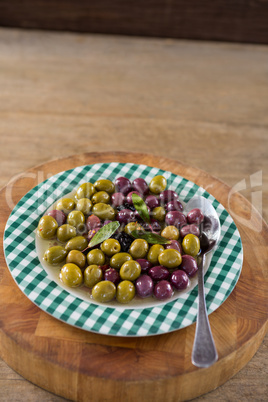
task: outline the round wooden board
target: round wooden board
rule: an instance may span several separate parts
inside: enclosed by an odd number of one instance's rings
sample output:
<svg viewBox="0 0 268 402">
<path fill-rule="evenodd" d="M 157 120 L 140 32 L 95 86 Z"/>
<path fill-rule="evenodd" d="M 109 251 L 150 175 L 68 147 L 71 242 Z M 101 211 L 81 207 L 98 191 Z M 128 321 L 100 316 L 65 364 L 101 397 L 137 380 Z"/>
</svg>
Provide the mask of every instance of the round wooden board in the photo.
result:
<svg viewBox="0 0 268 402">
<path fill-rule="evenodd" d="M 34 168 L 18 177 L 0 191 L 0 231 L 3 238 L 5 224 L 11 211 L 10 206 L 14 205 L 34 186 L 53 174 L 82 165 L 103 162 L 129 162 L 145 164 L 167 170 L 184 177 L 207 189 L 232 215 L 241 235 L 244 251 L 244 261 L 241 276 L 234 290 L 229 297 L 209 318 L 219 356 L 218 362 L 208 369 L 199 369 L 191 364 L 191 354 L 195 328 L 195 324 L 181 330 L 162 335 L 137 338 L 127 338 L 107 336 L 87 332 L 58 321 L 35 306 L 19 289 L 12 278 L 7 268 L 2 249 L 0 257 L 0 355 L 12 368 L 28 380 L 49 391 L 68 399 L 82 401 L 113 401 L 134 401 L 139 400 L 174 401 L 191 399 L 214 389 L 225 382 L 242 368 L 255 354 L 267 330 L 267 256 L 268 234 L 267 226 L 260 216 L 246 199 L 237 193 L 231 195 L 230 187 L 201 170 L 180 163 L 176 161 L 145 154 L 123 153 L 87 153 L 49 162 Z"/>
</svg>

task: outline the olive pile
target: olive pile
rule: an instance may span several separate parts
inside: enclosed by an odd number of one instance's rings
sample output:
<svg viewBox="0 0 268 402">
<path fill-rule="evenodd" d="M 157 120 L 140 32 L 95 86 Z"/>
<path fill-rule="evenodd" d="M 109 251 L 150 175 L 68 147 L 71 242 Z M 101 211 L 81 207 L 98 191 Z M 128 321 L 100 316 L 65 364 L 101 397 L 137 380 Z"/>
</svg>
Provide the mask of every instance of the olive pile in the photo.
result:
<svg viewBox="0 0 268 402">
<path fill-rule="evenodd" d="M 44 260 L 49 264 L 57 266 L 61 263 L 60 280 L 66 285 L 72 287 L 83 285 L 91 289 L 92 297 L 99 302 L 107 302 L 116 297 L 118 303 L 128 303 L 137 295 L 142 298 L 153 296 L 159 300 L 165 300 L 170 298 L 176 290 L 182 290 L 187 288 L 189 284 L 189 279 L 195 275 L 198 269 L 196 259 L 200 251 L 200 225 L 205 217 L 199 209 L 194 209 L 185 216 L 178 194 L 172 190 L 166 189 L 167 183 L 165 176 L 154 176 L 148 186 L 144 179 L 138 178 L 131 183 L 126 177 L 119 177 L 114 182 L 101 178 L 94 183 L 84 183 L 77 189 L 73 198 L 63 198 L 56 203 L 55 208 L 40 219 L 37 230 L 38 235 L 43 239 L 57 239 L 57 244 L 47 249 L 44 255 Z M 115 220 L 120 223 L 120 227 L 112 236 L 96 246 L 89 248 L 88 244 L 101 227 Z M 134 206 L 132 196 L 133 192 L 137 194 L 145 201 L 150 218 L 150 223 L 143 221 Z M 145 233 L 156 233 L 168 240 L 167 244 L 153 244 L 143 238 L 134 238 L 131 234 L 135 230 L 141 230 Z"/>
</svg>

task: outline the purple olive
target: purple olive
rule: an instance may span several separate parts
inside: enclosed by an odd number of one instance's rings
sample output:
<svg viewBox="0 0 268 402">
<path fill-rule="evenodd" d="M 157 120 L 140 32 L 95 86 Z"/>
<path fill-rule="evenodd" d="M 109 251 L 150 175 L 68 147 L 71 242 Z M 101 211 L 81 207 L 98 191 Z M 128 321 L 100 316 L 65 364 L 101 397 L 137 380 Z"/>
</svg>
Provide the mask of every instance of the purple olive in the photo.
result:
<svg viewBox="0 0 268 402">
<path fill-rule="evenodd" d="M 160 205 L 159 200 L 155 195 L 150 195 L 146 197 L 145 202 L 147 206 L 151 209 L 152 209 L 159 206 Z"/>
<path fill-rule="evenodd" d="M 154 288 L 154 286 L 153 281 L 151 277 L 145 274 L 143 275 L 139 275 L 141 276 L 137 279 L 135 284 L 136 290 L 137 295 L 141 297 L 142 298 L 144 298 L 152 296 Z"/>
<path fill-rule="evenodd" d="M 48 212 L 47 216 L 48 215 L 52 217 L 57 221 L 58 225 L 59 226 L 60 226 L 64 224 L 66 220 L 66 215 L 62 212 L 64 211 L 58 210 L 53 210 L 49 212 Z"/>
<path fill-rule="evenodd" d="M 168 281 L 164 280 L 162 280 L 156 284 L 154 288 L 154 296 L 159 300 L 165 300 L 171 298 L 171 297 L 173 294 L 173 290 L 171 285 Z"/>
<path fill-rule="evenodd" d="M 115 187 L 117 192 L 120 192 L 124 194 L 125 195 L 129 193 L 132 189 L 131 183 L 129 179 L 125 177 L 118 177 L 115 181 Z"/>
<path fill-rule="evenodd" d="M 178 211 L 182 212 L 183 211 L 183 207 L 182 203 L 178 200 L 175 199 L 167 203 L 165 209 L 166 207 L 166 211 Z"/>
<path fill-rule="evenodd" d="M 163 266 L 159 265 L 160 266 L 155 266 L 149 269 L 148 274 L 154 281 L 166 280 L 168 279 L 170 274 L 168 270 L 168 269 Z"/>
<path fill-rule="evenodd" d="M 181 243 L 176 240 L 170 240 L 170 244 L 165 245 L 165 249 L 174 249 L 180 252 L 181 255 L 182 253 L 182 248 Z"/>
<path fill-rule="evenodd" d="M 115 193 L 114 192 L 111 196 L 111 205 L 115 208 L 123 204 L 124 204 L 125 198 L 124 194 L 119 192 Z"/>
<path fill-rule="evenodd" d="M 87 239 L 90 243 L 90 241 L 94 236 L 100 229 L 100 227 L 96 227 L 96 228 L 89 230 L 87 235 Z"/>
<path fill-rule="evenodd" d="M 132 196 L 132 194 L 136 194 L 142 198 L 143 198 L 142 194 L 136 191 L 132 191 L 126 196 L 126 200 L 129 205 L 133 205 Z"/>
<path fill-rule="evenodd" d="M 170 281 L 172 285 L 173 285 L 176 290 L 181 290 L 186 289 L 189 283 L 189 279 L 187 275 L 184 271 L 180 270 L 176 270 L 171 274 Z"/>
<path fill-rule="evenodd" d="M 120 281 L 120 276 L 117 270 L 113 268 L 108 268 L 104 273 L 104 280 L 110 281 L 114 283 L 115 285 L 119 283 Z"/>
<path fill-rule="evenodd" d="M 144 273 L 148 271 L 152 266 L 151 262 L 147 261 L 149 260 L 143 259 L 137 259 L 136 261 L 140 264 L 141 268 L 141 272 Z"/>
<path fill-rule="evenodd" d="M 179 196 L 178 195 L 175 191 L 171 190 L 165 190 L 159 194 L 159 199 L 160 197 L 161 204 L 166 204 L 170 202 L 171 201 L 175 200 L 179 200 Z"/>
<path fill-rule="evenodd" d="M 145 180 L 141 178 L 137 178 L 133 180 L 132 185 L 133 190 L 138 192 L 144 195 L 148 193 L 149 192 L 149 188 Z"/>
<path fill-rule="evenodd" d="M 198 270 L 198 266 L 196 261 L 195 258 L 189 255 L 185 254 L 186 255 L 182 255 L 182 261 L 180 267 L 182 270 L 186 272 L 189 277 L 191 277 L 195 275 Z"/>
<path fill-rule="evenodd" d="M 146 223 L 143 223 L 142 225 L 145 231 L 160 232 L 162 228 L 161 227 L 160 223 L 156 220 L 155 219 L 151 219 L 151 223 L 150 224 Z"/>
<path fill-rule="evenodd" d="M 202 212 L 199 208 L 193 208 L 187 215 L 187 220 L 189 224 L 199 224 L 204 220 L 204 216 Z"/>
<path fill-rule="evenodd" d="M 182 212 L 178 211 L 169 211 L 166 215 L 165 219 L 165 223 L 169 226 L 169 225 L 173 225 L 179 228 L 182 226 L 186 225 L 187 221 L 185 216 Z"/>
<path fill-rule="evenodd" d="M 100 218 L 99 218 L 95 215 L 94 214 L 90 215 L 87 219 L 86 224 L 88 231 L 89 231 L 95 228 L 100 227 L 102 226 Z"/>
<path fill-rule="evenodd" d="M 120 211 L 119 211 L 116 218 L 119 222 L 121 224 L 126 224 L 130 222 L 132 222 L 136 220 L 135 215 L 135 213 L 129 209 L 124 209 Z"/>
<path fill-rule="evenodd" d="M 194 224 L 189 224 L 191 225 L 186 225 L 180 228 L 180 235 L 183 239 L 187 234 L 192 234 L 198 237 L 200 236 L 200 231 L 198 226 Z"/>
</svg>

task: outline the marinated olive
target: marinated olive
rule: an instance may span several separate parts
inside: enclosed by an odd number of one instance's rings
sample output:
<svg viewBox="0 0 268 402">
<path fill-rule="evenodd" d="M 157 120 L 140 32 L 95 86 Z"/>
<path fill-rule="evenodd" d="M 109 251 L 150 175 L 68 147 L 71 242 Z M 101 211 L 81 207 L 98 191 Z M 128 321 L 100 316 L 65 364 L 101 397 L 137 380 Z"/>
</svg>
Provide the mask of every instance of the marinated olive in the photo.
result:
<svg viewBox="0 0 268 402">
<path fill-rule="evenodd" d="M 66 242 L 72 238 L 74 238 L 76 235 L 76 228 L 68 224 L 64 224 L 57 229 L 57 236 L 58 240 L 62 242 Z"/>
<path fill-rule="evenodd" d="M 139 297 L 144 298 L 152 296 L 154 286 L 153 281 L 151 277 L 145 274 L 143 275 L 142 275 L 137 279 L 135 283 L 136 293 Z"/>
<path fill-rule="evenodd" d="M 83 277 L 81 269 L 75 264 L 71 263 L 67 263 L 61 268 L 60 275 L 60 280 L 66 285 L 70 287 L 76 287 L 82 284 L 83 280 Z"/>
<path fill-rule="evenodd" d="M 57 209 L 53 210 L 47 213 L 47 215 L 52 216 L 57 222 L 59 227 L 60 226 L 64 224 L 66 220 L 66 215 L 60 210 L 55 210 Z"/>
<path fill-rule="evenodd" d="M 159 300 L 165 300 L 171 298 L 171 297 L 173 294 L 173 290 L 171 285 L 168 281 L 164 280 L 161 280 L 155 285 L 154 290 L 154 296 Z"/>
<path fill-rule="evenodd" d="M 123 204 L 125 200 L 125 197 L 123 193 L 117 192 L 119 193 L 115 193 L 111 195 L 111 203 L 114 208 L 115 208 Z"/>
<path fill-rule="evenodd" d="M 89 198 L 90 200 L 92 196 L 96 191 L 92 183 L 86 182 L 88 183 L 83 183 L 83 184 L 79 186 L 76 192 L 75 197 L 78 200 L 84 198 Z"/>
<path fill-rule="evenodd" d="M 178 240 L 179 236 L 179 231 L 175 226 L 171 225 L 169 226 L 167 226 L 162 230 L 161 235 L 162 236 L 170 240 Z"/>
<path fill-rule="evenodd" d="M 62 262 L 65 258 L 67 254 L 67 251 L 61 246 L 53 246 L 51 247 L 45 251 L 44 258 L 45 261 L 52 265 L 56 265 Z"/>
<path fill-rule="evenodd" d="M 110 200 L 110 196 L 107 192 L 103 191 L 98 191 L 93 195 L 91 199 L 93 203 L 93 204 L 102 203 L 109 204 Z"/>
<path fill-rule="evenodd" d="M 120 282 L 120 276 L 117 270 L 113 268 L 109 268 L 104 271 L 104 279 L 112 282 L 116 285 Z M 103 268 L 102 266 L 101 268 Z"/>
<path fill-rule="evenodd" d="M 135 239 L 132 243 L 129 249 L 129 252 L 134 259 L 143 258 L 146 256 L 149 249 L 149 246 L 147 241 L 143 239 Z"/>
<path fill-rule="evenodd" d="M 180 265 L 182 260 L 181 254 L 176 250 L 174 249 L 166 249 L 158 256 L 159 263 L 165 267 L 170 268 L 168 269 L 174 268 Z"/>
<path fill-rule="evenodd" d="M 182 256 L 182 262 L 179 268 L 186 272 L 189 277 L 191 277 L 195 275 L 198 269 L 198 266 L 196 261 L 195 258 L 190 255 L 186 254 Z"/>
<path fill-rule="evenodd" d="M 189 224 L 199 224 L 204 220 L 204 216 L 202 212 L 199 208 L 193 208 L 187 215 L 187 220 Z"/>
<path fill-rule="evenodd" d="M 154 281 L 166 280 L 169 278 L 170 274 L 170 273 L 167 268 L 164 267 L 160 265 L 156 266 L 155 266 L 149 269 L 148 274 Z"/>
<path fill-rule="evenodd" d="M 165 213 L 166 213 L 164 208 L 162 207 L 155 207 L 152 211 L 151 215 L 152 217 L 153 218 L 161 222 L 163 222 L 165 219 Z"/>
<path fill-rule="evenodd" d="M 153 219 L 151 219 L 151 223 L 150 224 L 148 223 L 144 223 L 143 226 L 144 230 L 149 231 L 156 232 L 160 232 L 162 228 L 160 224 L 157 220 Z"/>
<path fill-rule="evenodd" d="M 90 212 L 92 207 L 92 201 L 87 198 L 82 198 L 78 200 L 76 204 L 76 208 L 77 210 L 82 212 L 85 215 L 89 215 Z"/>
<path fill-rule="evenodd" d="M 137 279 L 140 276 L 141 270 L 140 264 L 137 261 L 133 260 L 129 260 L 131 261 L 127 261 L 121 266 L 120 271 L 120 275 L 121 279 L 126 280 L 133 281 Z"/>
<path fill-rule="evenodd" d="M 101 246 L 101 250 L 109 257 L 111 257 L 115 254 L 120 252 L 121 248 L 121 246 L 117 239 L 110 238 L 102 242 Z"/>
<path fill-rule="evenodd" d="M 56 234 L 57 228 L 58 228 L 58 224 L 56 220 L 51 216 L 46 215 L 41 218 L 39 222 L 37 231 L 41 238 L 45 239 L 49 239 L 53 238 Z"/>
<path fill-rule="evenodd" d="M 116 287 L 113 282 L 109 281 L 100 281 L 93 287 L 92 292 L 92 297 L 97 301 L 102 303 L 111 301 L 115 296 L 116 294 Z"/>
<path fill-rule="evenodd" d="M 105 261 L 105 256 L 103 252 L 99 249 L 94 249 L 90 251 L 89 252 L 87 255 L 87 261 L 89 265 L 104 265 Z"/>
<path fill-rule="evenodd" d="M 138 192 L 143 195 L 148 193 L 149 192 L 149 188 L 145 180 L 141 178 L 137 178 L 133 180 L 132 185 L 133 190 Z"/>
<path fill-rule="evenodd" d="M 84 226 L 85 221 L 85 217 L 83 213 L 80 211 L 76 211 L 76 210 L 70 212 L 67 217 L 67 223 L 80 231 Z"/>
<path fill-rule="evenodd" d="M 159 199 L 154 195 L 148 195 L 145 200 L 146 205 L 151 209 L 153 209 L 157 207 L 159 207 L 160 203 L 159 204 Z"/>
<path fill-rule="evenodd" d="M 129 193 L 131 191 L 132 187 L 131 183 L 129 179 L 125 177 L 118 177 L 115 181 L 115 185 L 116 191 L 124 194 L 125 195 Z"/>
<path fill-rule="evenodd" d="M 98 179 L 94 184 L 95 189 L 98 191 L 104 191 L 109 194 L 110 194 L 114 193 L 115 189 L 115 186 L 112 181 L 105 179 Z"/>
<path fill-rule="evenodd" d="M 170 240 L 170 244 L 167 244 L 165 245 L 165 249 L 174 249 L 180 252 L 181 255 L 182 253 L 182 247 L 179 241 L 175 240 Z"/>
<path fill-rule="evenodd" d="M 126 224 L 130 222 L 134 222 L 136 220 L 135 213 L 135 212 L 129 209 L 123 209 L 118 212 L 117 217 L 116 219 L 118 220 L 120 224 Z"/>
<path fill-rule="evenodd" d="M 59 200 L 56 205 L 56 209 L 59 210 L 63 211 L 66 215 L 67 214 L 73 210 L 75 208 L 76 204 L 74 200 L 70 198 L 64 198 L 60 200 Z"/>
<path fill-rule="evenodd" d="M 86 249 L 88 245 L 88 243 L 85 237 L 81 236 L 77 236 L 70 239 L 65 246 L 65 248 L 68 252 L 72 250 L 75 250 L 82 251 Z"/>
<path fill-rule="evenodd" d="M 200 242 L 198 237 L 192 234 L 189 234 L 185 236 L 182 242 L 182 247 L 185 254 L 188 254 L 194 257 L 199 253 L 200 249 Z"/>
<path fill-rule="evenodd" d="M 183 210 L 183 206 L 181 202 L 175 199 L 174 200 L 167 203 L 165 207 L 167 212 L 172 211 L 178 211 L 182 212 Z"/>
<path fill-rule="evenodd" d="M 167 185 L 167 181 L 165 177 L 161 175 L 158 175 L 153 178 L 150 183 L 149 186 L 150 191 L 155 194 L 159 194 L 164 191 Z"/>
<path fill-rule="evenodd" d="M 110 260 L 110 265 L 111 267 L 116 269 L 119 270 L 123 264 L 127 261 L 132 260 L 132 258 L 130 254 L 125 252 L 121 252 L 112 256 Z"/>
<path fill-rule="evenodd" d="M 126 280 L 124 280 L 118 284 L 116 294 L 116 298 L 119 303 L 124 303 L 122 304 L 128 303 L 134 298 L 135 294 L 135 288 L 134 284 L 130 281 Z"/>
<path fill-rule="evenodd" d="M 186 289 L 189 283 L 189 279 L 186 273 L 183 271 L 179 269 L 174 271 L 173 271 L 172 275 L 171 273 L 170 281 L 173 286 L 176 290 L 181 290 Z"/>
<path fill-rule="evenodd" d="M 103 274 L 101 268 L 98 267 L 98 265 L 90 265 L 85 269 L 84 274 L 84 283 L 87 287 L 92 288 L 99 282 L 102 280 Z"/>
<path fill-rule="evenodd" d="M 137 259 L 136 261 L 140 264 L 141 268 L 141 271 L 144 273 L 148 271 L 152 266 L 151 262 L 147 261 L 149 260 L 143 259 Z"/>
<path fill-rule="evenodd" d="M 192 234 L 197 236 L 198 238 L 200 235 L 200 231 L 198 226 L 194 224 L 189 224 L 191 225 L 186 225 L 181 228 L 180 230 L 180 234 L 182 238 L 186 236 L 188 234 Z"/>
<path fill-rule="evenodd" d="M 98 203 L 94 205 L 92 209 L 93 214 L 94 214 L 102 220 L 107 220 L 105 219 L 113 220 L 115 216 L 115 212 L 113 208 L 109 205 L 104 203 Z"/>
<path fill-rule="evenodd" d="M 179 197 L 177 193 L 175 191 L 171 190 L 166 190 L 162 192 L 161 192 L 159 196 L 161 203 L 165 205 L 172 201 L 176 201 L 175 200 L 179 201 Z"/>
<path fill-rule="evenodd" d="M 150 247 L 150 248 L 147 255 L 147 260 L 153 264 L 154 265 L 158 264 L 158 256 L 165 250 L 163 246 L 158 244 L 155 244 Z"/>
<path fill-rule="evenodd" d="M 171 211 L 167 213 L 165 219 L 165 223 L 168 225 L 172 225 L 177 227 L 178 228 L 179 228 L 185 225 L 187 222 L 185 215 L 182 212 L 178 211 Z"/>
<path fill-rule="evenodd" d="M 78 250 L 71 250 L 68 254 L 66 258 L 66 263 L 73 263 L 77 265 L 81 269 L 85 267 L 86 259 L 85 255 L 80 251 Z"/>
<path fill-rule="evenodd" d="M 125 226 L 124 230 L 126 233 L 130 235 L 132 231 L 138 230 L 142 230 L 142 226 L 139 223 L 135 222 L 130 222 Z"/>
<path fill-rule="evenodd" d="M 86 224 L 88 231 L 89 231 L 98 227 L 100 227 L 102 226 L 100 218 L 93 214 L 91 215 L 87 218 Z"/>
</svg>

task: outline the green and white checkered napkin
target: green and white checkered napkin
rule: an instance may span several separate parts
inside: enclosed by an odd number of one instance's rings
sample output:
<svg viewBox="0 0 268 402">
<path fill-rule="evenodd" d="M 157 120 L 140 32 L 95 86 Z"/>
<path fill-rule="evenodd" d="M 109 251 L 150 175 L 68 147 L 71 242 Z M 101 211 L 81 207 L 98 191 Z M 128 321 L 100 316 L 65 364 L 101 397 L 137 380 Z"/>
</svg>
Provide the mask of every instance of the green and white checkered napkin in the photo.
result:
<svg viewBox="0 0 268 402">
<path fill-rule="evenodd" d="M 183 328 L 195 322 L 197 314 L 197 287 L 188 293 L 178 294 L 178 299 L 154 307 L 129 309 L 108 307 L 76 297 L 50 279 L 39 261 L 35 246 L 35 230 L 40 218 L 51 204 L 84 182 L 89 181 L 93 182 L 100 178 L 106 178 L 114 181 L 116 177 L 125 176 L 132 180 L 138 177 L 142 177 L 148 182 L 156 175 L 160 174 L 166 177 L 168 184 L 168 188 L 175 190 L 179 195 L 182 201 L 186 202 L 195 195 L 201 195 L 209 199 L 218 213 L 222 229 L 220 242 L 212 257 L 211 263 L 205 277 L 205 284 L 206 300 L 209 313 L 215 311 L 228 297 L 236 285 L 242 268 L 243 254 L 241 239 L 238 231 L 230 215 L 216 199 L 203 189 L 192 182 L 172 173 L 148 166 L 129 163 L 124 164 L 116 162 L 82 166 L 54 175 L 31 190 L 22 198 L 13 210 L 7 222 L 4 237 L 4 249 L 6 260 L 12 276 L 23 293 L 40 308 L 54 317 L 76 327 L 103 334 L 121 336 L 144 336 L 164 333 Z"/>
</svg>

